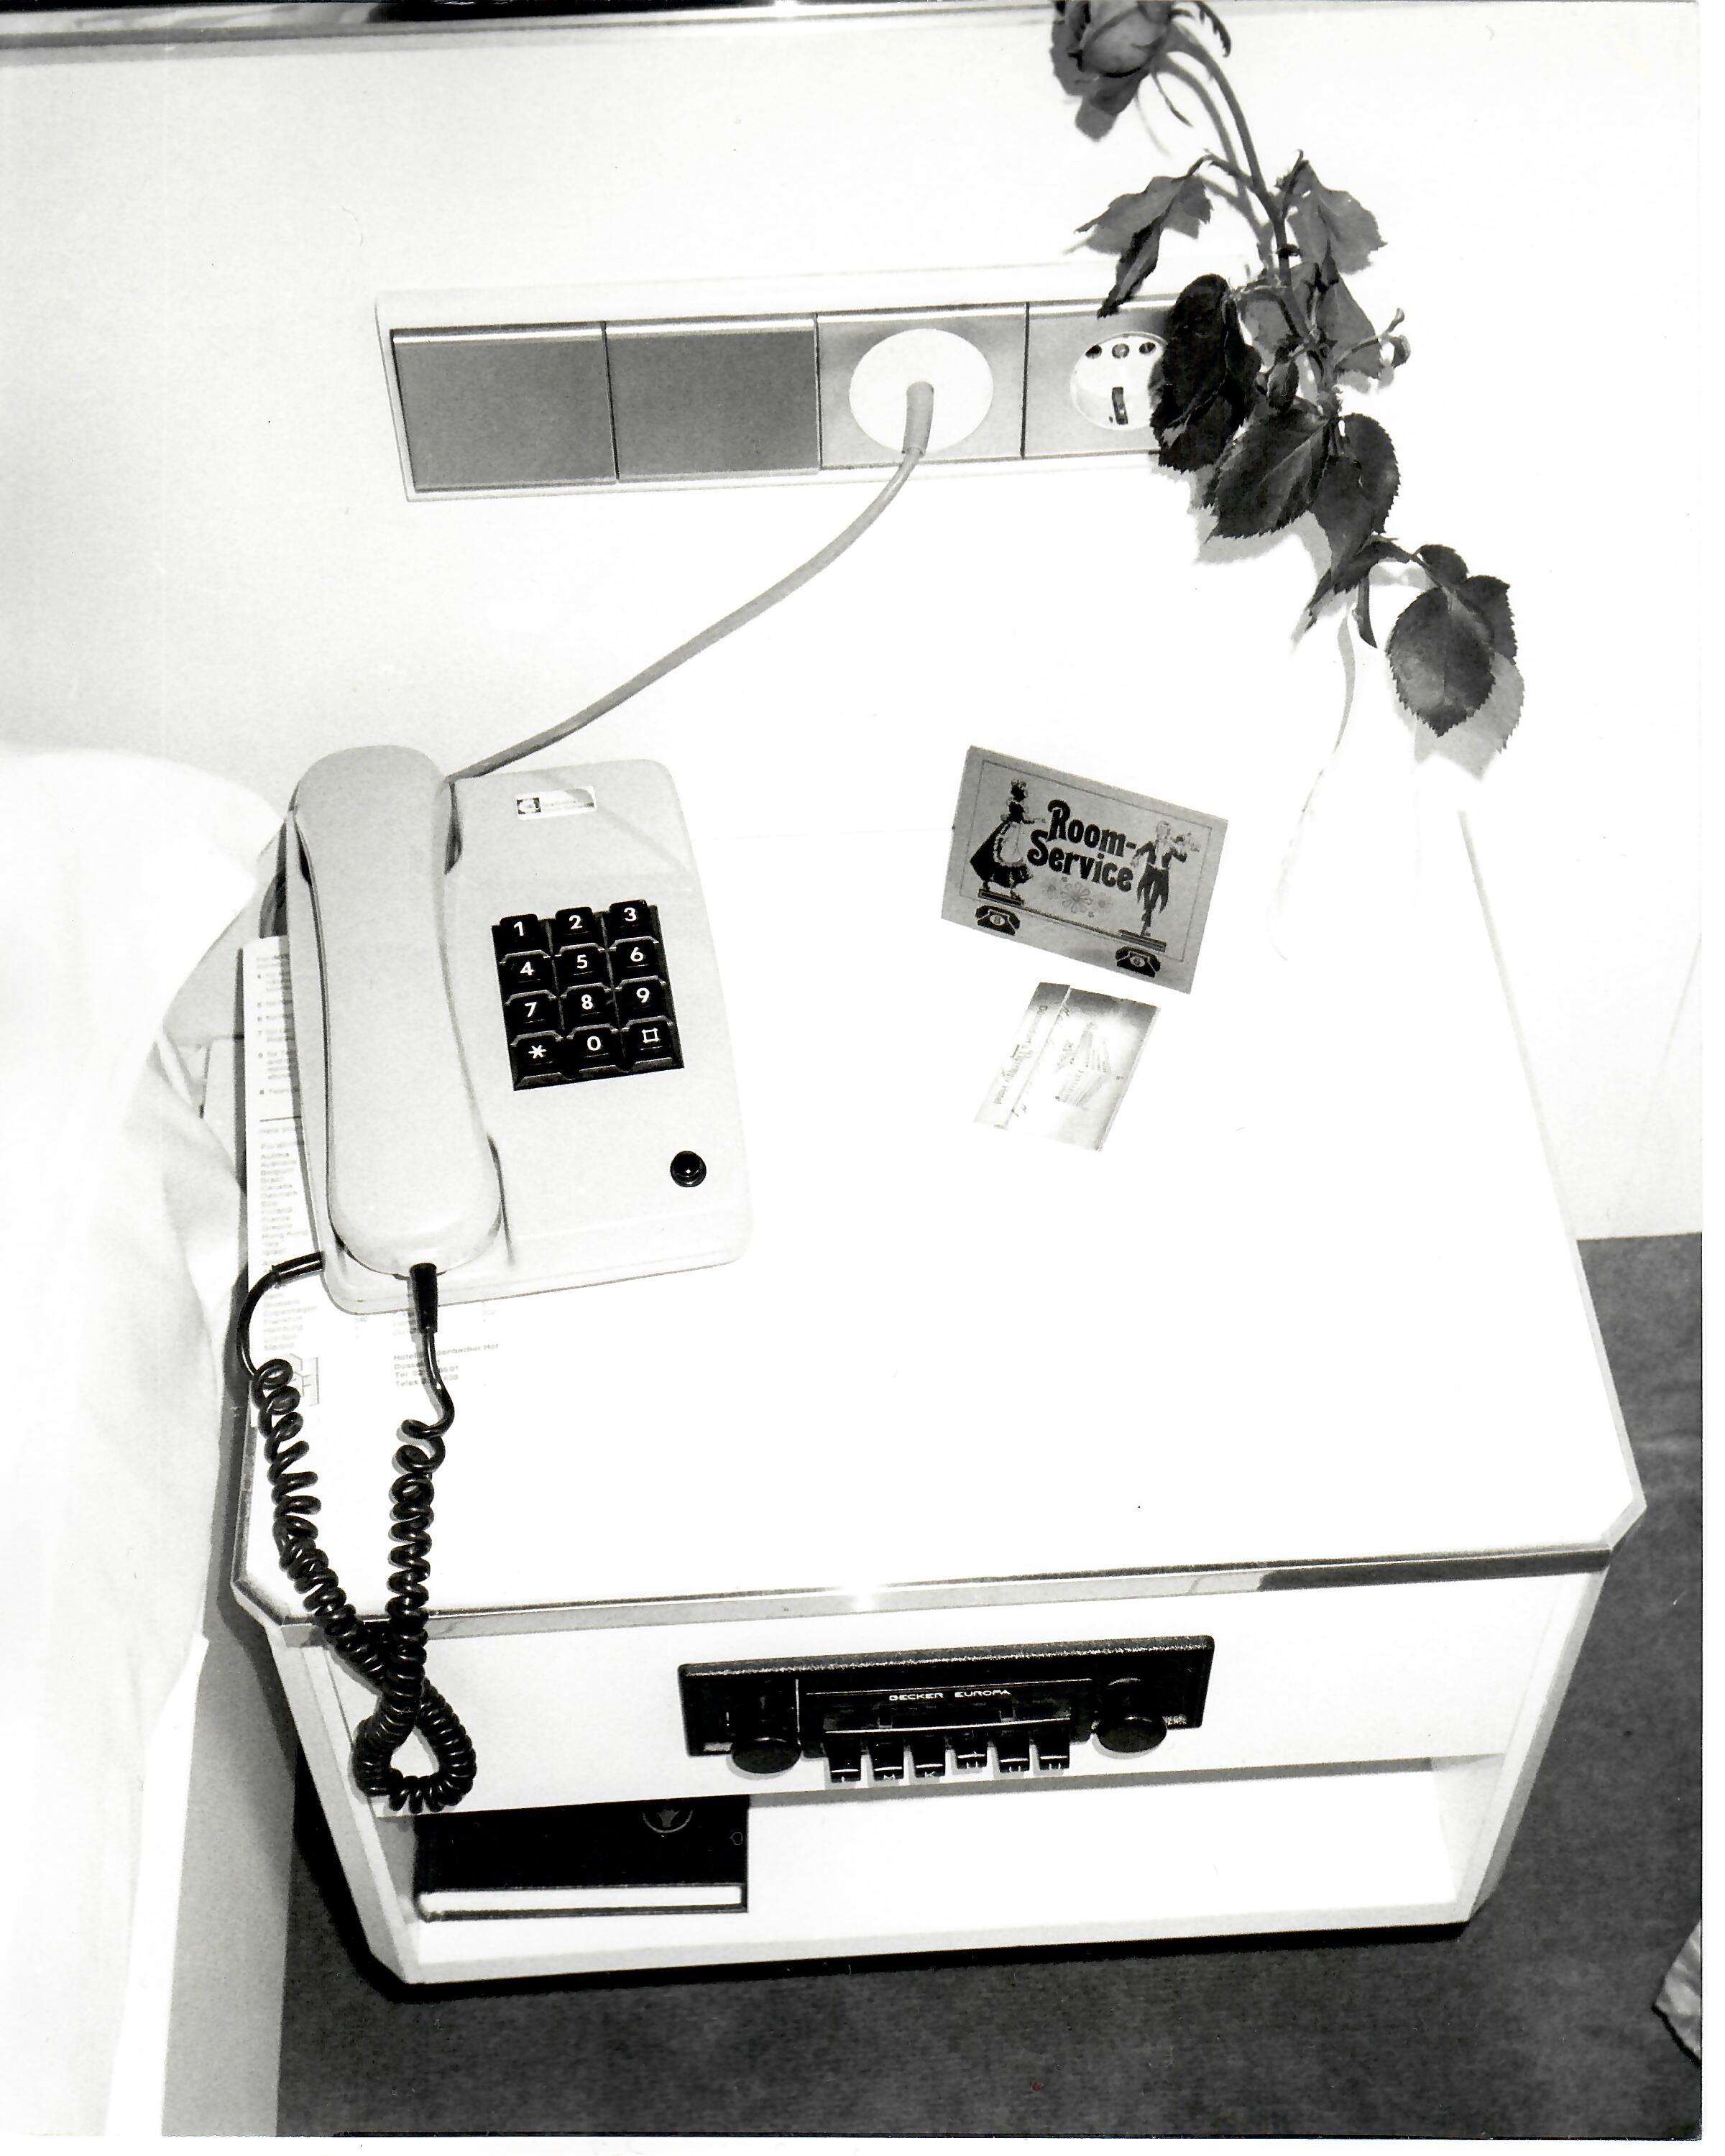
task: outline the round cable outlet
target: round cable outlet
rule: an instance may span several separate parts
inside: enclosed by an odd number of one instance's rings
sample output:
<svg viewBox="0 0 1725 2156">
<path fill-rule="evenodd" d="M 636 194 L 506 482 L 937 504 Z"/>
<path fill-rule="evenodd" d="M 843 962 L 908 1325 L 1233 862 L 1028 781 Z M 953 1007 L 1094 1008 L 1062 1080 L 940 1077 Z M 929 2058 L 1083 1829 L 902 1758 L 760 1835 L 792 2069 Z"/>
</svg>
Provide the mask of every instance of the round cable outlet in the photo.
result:
<svg viewBox="0 0 1725 2156">
<path fill-rule="evenodd" d="M 849 403 L 858 424 L 871 439 L 896 452 L 904 445 L 907 391 L 913 382 L 926 381 L 934 391 L 933 416 L 928 446 L 931 452 L 951 447 L 972 434 L 987 416 L 993 401 L 993 379 L 988 361 L 974 344 L 952 331 L 929 328 L 900 331 L 885 338 L 865 353 L 852 372 Z"/>
</svg>

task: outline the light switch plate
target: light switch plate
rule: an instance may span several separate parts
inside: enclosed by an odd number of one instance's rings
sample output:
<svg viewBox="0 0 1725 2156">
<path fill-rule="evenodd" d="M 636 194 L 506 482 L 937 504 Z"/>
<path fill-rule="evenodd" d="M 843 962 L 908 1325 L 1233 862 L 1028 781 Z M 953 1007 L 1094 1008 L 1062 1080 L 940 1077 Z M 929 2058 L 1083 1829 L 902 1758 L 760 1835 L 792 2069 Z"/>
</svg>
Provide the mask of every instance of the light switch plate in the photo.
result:
<svg viewBox="0 0 1725 2156">
<path fill-rule="evenodd" d="M 624 480 L 814 471 L 820 465 L 814 320 L 782 317 L 775 320 L 634 323 L 607 326 L 618 475 Z"/>
<path fill-rule="evenodd" d="M 850 377 L 864 354 L 903 329 L 932 328 L 966 338 L 988 361 L 993 393 L 986 418 L 964 439 L 928 454 L 926 461 L 996 468 L 1019 461 L 1141 454 L 1155 446 L 1144 420 L 1149 381 L 1131 378 L 1117 398 L 1104 347 L 1127 335 L 1153 341 L 1163 328 L 1171 298 L 1142 300 L 1104 321 L 1096 316 L 1094 264 L 1069 261 L 1018 268 L 793 276 L 731 282 L 384 295 L 377 302 L 378 325 L 407 491 L 410 498 L 814 480 L 891 466 L 895 451 L 864 433 L 850 409 Z M 1086 377 L 1091 418 L 1073 400 L 1073 372 L 1096 348 Z"/>
<path fill-rule="evenodd" d="M 391 341 L 406 450 L 413 487 L 417 493 L 583 485 L 611 481 L 616 477 L 604 336 L 597 324 L 503 329 L 398 331 Z"/>
</svg>

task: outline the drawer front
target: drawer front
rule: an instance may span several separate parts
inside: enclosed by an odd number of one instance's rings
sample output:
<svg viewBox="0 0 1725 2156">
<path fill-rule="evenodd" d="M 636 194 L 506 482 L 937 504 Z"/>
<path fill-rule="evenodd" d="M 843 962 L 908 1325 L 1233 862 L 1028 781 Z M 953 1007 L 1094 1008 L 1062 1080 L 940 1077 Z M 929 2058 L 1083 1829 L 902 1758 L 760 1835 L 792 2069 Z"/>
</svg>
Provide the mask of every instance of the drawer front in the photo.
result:
<svg viewBox="0 0 1725 2156">
<path fill-rule="evenodd" d="M 1132 1755 L 1078 1742 L 1061 1779 L 1248 1772 L 1491 1755 L 1507 1748 L 1548 1628 L 1571 1614 L 1578 1580 L 1568 1574 L 882 1613 L 713 1624 L 495 1633 L 433 1640 L 428 1672 L 468 1724 L 480 1763 L 470 1807 L 493 1808 L 733 1794 L 814 1794 L 833 1789 L 824 1758 L 801 1758 L 783 1773 L 745 1774 L 726 1754 L 690 1756 L 678 1674 L 684 1665 L 899 1656 L 1079 1642 L 1210 1639 L 1214 1653 L 1199 1726 L 1173 1728 L 1156 1748 Z M 372 1704 L 365 1687 L 311 1649 L 328 1720 L 353 1727 Z M 986 1768 L 959 1775 L 951 1758 L 940 1779 L 974 1786 L 1055 1779 L 1050 1774 L 1004 1775 L 992 1754 Z M 884 1802 L 913 1785 L 865 1774 L 844 1796 Z"/>
</svg>

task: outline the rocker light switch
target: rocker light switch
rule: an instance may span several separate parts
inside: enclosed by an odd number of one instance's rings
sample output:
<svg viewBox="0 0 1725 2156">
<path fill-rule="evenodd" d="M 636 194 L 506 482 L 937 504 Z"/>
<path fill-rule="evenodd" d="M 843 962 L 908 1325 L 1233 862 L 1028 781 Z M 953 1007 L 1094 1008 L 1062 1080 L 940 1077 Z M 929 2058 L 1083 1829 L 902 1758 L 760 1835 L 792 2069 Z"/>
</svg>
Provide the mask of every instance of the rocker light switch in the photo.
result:
<svg viewBox="0 0 1725 2156">
<path fill-rule="evenodd" d="M 579 485 L 615 480 L 605 339 L 599 325 L 502 330 L 396 331 L 392 341 L 409 465 L 417 492 Z"/>
<path fill-rule="evenodd" d="M 611 325 L 608 330 L 619 477 L 624 480 L 668 479 L 815 470 L 820 464 L 814 326 L 812 318 L 776 318 L 770 322 L 749 321 Z"/>
</svg>

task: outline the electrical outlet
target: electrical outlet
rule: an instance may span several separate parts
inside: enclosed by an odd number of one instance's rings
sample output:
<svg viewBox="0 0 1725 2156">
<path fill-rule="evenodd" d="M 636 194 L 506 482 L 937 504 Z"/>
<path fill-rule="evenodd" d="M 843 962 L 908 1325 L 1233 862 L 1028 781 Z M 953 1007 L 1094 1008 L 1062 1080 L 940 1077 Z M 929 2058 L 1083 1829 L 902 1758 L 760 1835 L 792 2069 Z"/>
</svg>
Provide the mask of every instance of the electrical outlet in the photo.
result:
<svg viewBox="0 0 1725 2156">
<path fill-rule="evenodd" d="M 1088 304 L 1034 306 L 1029 315 L 1025 377 L 1024 452 L 1026 458 L 1106 454 L 1154 445 L 1150 424 L 1151 376 L 1162 349 L 1165 310 L 1158 306 L 1131 305 L 1102 321 Z"/>
<path fill-rule="evenodd" d="M 927 462 L 1015 459 L 1022 454 L 1022 423 L 1025 377 L 1026 307 L 1015 305 L 883 313 L 856 313 L 816 317 L 820 390 L 821 465 L 827 470 L 893 464 L 898 453 L 865 432 L 851 410 L 851 377 L 872 348 L 903 331 L 934 329 L 962 338 L 982 354 L 993 376 L 993 393 L 984 418 L 961 439 L 928 453 Z"/>
</svg>

